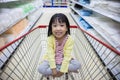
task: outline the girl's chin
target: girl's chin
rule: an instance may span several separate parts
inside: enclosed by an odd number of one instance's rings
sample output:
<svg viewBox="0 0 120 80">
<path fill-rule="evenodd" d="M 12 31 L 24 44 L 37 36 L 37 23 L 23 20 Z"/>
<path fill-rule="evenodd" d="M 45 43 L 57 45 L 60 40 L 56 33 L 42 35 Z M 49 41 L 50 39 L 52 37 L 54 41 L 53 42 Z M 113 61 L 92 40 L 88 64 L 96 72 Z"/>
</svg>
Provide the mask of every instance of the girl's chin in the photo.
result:
<svg viewBox="0 0 120 80">
<path fill-rule="evenodd" d="M 61 36 L 56 36 L 56 38 L 60 39 L 61 38 L 63 37 Z"/>
<path fill-rule="evenodd" d="M 65 36 L 63 35 L 55 35 L 56 38 L 59 39 L 63 38 Z"/>
</svg>

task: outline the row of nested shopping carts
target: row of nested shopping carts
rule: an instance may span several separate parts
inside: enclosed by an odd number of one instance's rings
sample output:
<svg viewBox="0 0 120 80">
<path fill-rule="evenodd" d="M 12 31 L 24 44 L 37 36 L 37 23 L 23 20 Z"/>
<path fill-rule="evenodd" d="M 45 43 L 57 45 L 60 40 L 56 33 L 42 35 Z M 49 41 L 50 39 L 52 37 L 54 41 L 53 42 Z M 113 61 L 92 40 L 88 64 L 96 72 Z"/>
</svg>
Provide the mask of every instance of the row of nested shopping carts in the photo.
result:
<svg viewBox="0 0 120 80">
<path fill-rule="evenodd" d="M 40 26 L 31 30 L 25 34 L 16 39 L 4 46 L 5 47 L 0 48 L 0 80 L 47 80 L 38 72 L 37 68 L 38 70 L 39 63 L 42 57 L 46 50 L 46 46 L 47 30 L 47 26 L 41 25 Z M 68 76 L 68 80 L 120 80 L 120 52 L 113 48 L 107 44 L 101 41 L 79 27 L 75 26 L 71 26 L 70 31 L 71 29 L 71 35 L 73 36 L 75 43 L 73 51 L 75 57 L 79 60 L 81 64 L 81 68 L 79 69 L 79 73 L 69 73 Z M 55 80 L 64 80 L 66 79 L 64 75 L 61 77 L 53 79 Z M 52 78 L 49 80 L 53 80 Z"/>
</svg>

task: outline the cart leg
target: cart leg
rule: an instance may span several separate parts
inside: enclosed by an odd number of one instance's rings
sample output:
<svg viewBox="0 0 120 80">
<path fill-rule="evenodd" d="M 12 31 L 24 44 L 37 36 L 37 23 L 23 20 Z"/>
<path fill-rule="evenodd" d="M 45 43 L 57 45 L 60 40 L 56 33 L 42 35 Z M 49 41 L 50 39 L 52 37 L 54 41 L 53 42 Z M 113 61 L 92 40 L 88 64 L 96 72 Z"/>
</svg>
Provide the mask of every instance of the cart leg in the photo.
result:
<svg viewBox="0 0 120 80">
<path fill-rule="evenodd" d="M 43 80 L 43 76 L 44 78 L 43 74 L 40 79 L 41 80 Z"/>
<path fill-rule="evenodd" d="M 71 73 L 70 72 L 70 76 L 72 80 L 76 80 L 75 79 Z"/>
<path fill-rule="evenodd" d="M 68 80 L 68 73 L 65 73 L 65 80 Z"/>
<path fill-rule="evenodd" d="M 49 77 L 45 77 L 45 76 L 42 75 L 40 79 L 41 80 L 43 80 L 44 77 L 48 80 L 50 80 Z"/>
<path fill-rule="evenodd" d="M 45 77 L 48 79 L 46 80 L 50 80 L 49 77 Z"/>
</svg>

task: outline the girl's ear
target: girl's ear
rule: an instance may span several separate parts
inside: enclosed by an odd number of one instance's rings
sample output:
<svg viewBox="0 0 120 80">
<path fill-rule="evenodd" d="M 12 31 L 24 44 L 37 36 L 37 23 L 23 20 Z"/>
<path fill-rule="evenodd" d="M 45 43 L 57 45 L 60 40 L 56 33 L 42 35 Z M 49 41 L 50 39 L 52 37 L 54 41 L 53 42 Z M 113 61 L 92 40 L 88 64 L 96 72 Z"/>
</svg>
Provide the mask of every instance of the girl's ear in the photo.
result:
<svg viewBox="0 0 120 80">
<path fill-rule="evenodd" d="M 66 32 L 68 32 L 68 29 L 66 29 Z"/>
<path fill-rule="evenodd" d="M 68 30 L 65 32 L 68 33 Z"/>
</svg>

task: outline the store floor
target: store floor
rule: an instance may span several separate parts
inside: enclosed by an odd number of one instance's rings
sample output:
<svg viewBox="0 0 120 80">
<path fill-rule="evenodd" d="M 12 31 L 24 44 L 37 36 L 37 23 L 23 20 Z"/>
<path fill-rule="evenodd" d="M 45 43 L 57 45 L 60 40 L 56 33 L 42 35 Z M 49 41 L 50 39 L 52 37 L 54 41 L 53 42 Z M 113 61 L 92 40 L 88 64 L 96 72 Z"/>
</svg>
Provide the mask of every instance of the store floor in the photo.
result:
<svg viewBox="0 0 120 80">
<path fill-rule="evenodd" d="M 34 27 L 36 27 L 40 25 L 48 25 L 50 20 L 51 16 L 56 13 L 64 13 L 68 18 L 71 26 L 72 25 L 76 25 L 76 24 L 72 18 L 69 13 L 70 13 L 70 9 L 68 8 L 43 8 L 43 13 L 37 23 L 36 23 Z"/>
</svg>

